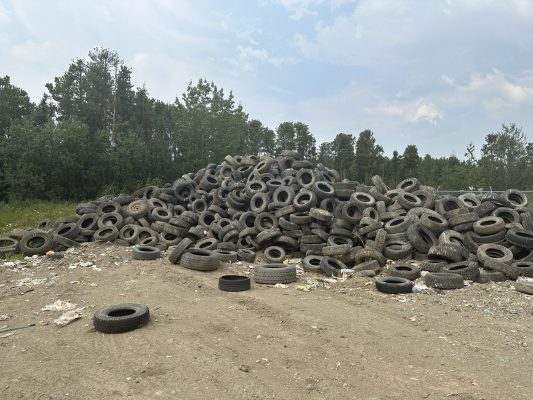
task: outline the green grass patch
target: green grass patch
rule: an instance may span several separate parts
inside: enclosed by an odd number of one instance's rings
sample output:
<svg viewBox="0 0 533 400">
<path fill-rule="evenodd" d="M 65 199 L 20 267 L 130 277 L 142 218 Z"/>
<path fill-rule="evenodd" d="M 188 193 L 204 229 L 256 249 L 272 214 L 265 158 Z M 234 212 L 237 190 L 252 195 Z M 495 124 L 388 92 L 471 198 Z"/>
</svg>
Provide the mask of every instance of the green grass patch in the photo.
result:
<svg viewBox="0 0 533 400">
<path fill-rule="evenodd" d="M 42 219 L 48 218 L 53 220 L 62 217 L 75 215 L 76 203 L 72 202 L 57 202 L 49 201 L 33 200 L 31 201 L 15 201 L 7 203 L 0 203 L 0 235 L 4 234 L 16 228 L 35 228 Z"/>
</svg>

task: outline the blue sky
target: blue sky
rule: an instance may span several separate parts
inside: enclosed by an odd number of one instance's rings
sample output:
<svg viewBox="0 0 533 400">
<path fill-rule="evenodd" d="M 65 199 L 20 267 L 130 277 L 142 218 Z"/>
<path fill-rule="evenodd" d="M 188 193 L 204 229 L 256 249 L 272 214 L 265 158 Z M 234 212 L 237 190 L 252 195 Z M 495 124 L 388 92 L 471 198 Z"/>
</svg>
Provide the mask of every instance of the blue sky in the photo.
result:
<svg viewBox="0 0 533 400">
<path fill-rule="evenodd" d="M 26 89 L 34 101 L 38 101 L 45 90 L 44 85 L 65 71 L 72 59 L 86 56 L 91 47 L 100 46 L 116 50 L 132 69 L 134 84 L 141 87 L 144 83 L 152 96 L 170 102 L 182 94 L 189 81 L 205 78 L 233 93 L 251 116 L 274 128 L 282 121 L 301 121 L 307 123 L 319 142 L 330 141 L 340 132 L 356 134 L 364 129 L 371 129 L 387 154 L 396 149 L 402 153 L 407 144 L 417 144 L 420 154 L 463 156 L 467 144 L 472 141 L 479 150 L 486 134 L 498 130 L 502 123 L 516 122 L 530 137 L 533 124 L 533 0 L 261 0 L 257 1 L 99 0 L 58 1 L 0 0 L 0 75 L 10 75 L 13 83 Z"/>
</svg>

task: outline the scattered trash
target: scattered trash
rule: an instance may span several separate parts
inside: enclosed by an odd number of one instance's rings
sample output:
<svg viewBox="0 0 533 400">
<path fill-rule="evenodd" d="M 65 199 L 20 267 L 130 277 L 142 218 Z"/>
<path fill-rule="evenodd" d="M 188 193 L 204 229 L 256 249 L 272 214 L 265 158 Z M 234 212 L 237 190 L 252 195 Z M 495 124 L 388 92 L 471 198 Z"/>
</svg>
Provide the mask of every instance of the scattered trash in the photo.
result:
<svg viewBox="0 0 533 400">
<path fill-rule="evenodd" d="M 76 308 L 76 304 L 68 302 L 59 299 L 54 302 L 54 303 L 46 305 L 40 310 L 44 311 L 65 311 L 72 310 Z"/>
<path fill-rule="evenodd" d="M 276 288 L 281 288 L 285 289 L 289 287 L 288 285 L 280 283 L 277 283 L 273 286 Z"/>
<path fill-rule="evenodd" d="M 84 308 L 78 308 L 80 309 L 72 310 L 68 311 L 63 314 L 57 319 L 53 321 L 55 324 L 61 327 L 65 326 L 81 318 L 82 316 L 81 312 Z"/>
<path fill-rule="evenodd" d="M 414 293 L 422 293 L 426 292 L 430 290 L 430 288 L 424 284 L 415 284 L 414 286 L 413 284 L 412 291 Z"/>
</svg>

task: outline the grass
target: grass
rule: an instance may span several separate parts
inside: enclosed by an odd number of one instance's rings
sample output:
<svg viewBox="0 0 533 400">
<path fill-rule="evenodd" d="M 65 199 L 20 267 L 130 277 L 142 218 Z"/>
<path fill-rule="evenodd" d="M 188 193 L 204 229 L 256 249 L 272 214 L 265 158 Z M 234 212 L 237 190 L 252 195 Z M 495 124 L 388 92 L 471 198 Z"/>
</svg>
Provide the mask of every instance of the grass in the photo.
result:
<svg viewBox="0 0 533 400">
<path fill-rule="evenodd" d="M 76 202 L 63 202 L 51 201 L 33 200 L 31 201 L 15 201 L 7 203 L 0 203 L 0 236 L 16 228 L 35 228 L 42 219 L 48 218 L 53 220 L 62 217 L 75 215 Z"/>
</svg>

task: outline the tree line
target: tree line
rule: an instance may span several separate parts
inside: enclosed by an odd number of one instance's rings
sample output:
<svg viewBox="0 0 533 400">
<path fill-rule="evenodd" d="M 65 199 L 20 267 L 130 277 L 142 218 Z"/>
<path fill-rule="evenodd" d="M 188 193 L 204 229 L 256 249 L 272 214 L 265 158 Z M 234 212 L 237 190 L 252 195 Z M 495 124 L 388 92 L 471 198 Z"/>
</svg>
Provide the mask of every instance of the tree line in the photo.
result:
<svg viewBox="0 0 533 400">
<path fill-rule="evenodd" d="M 304 157 L 337 169 L 344 178 L 368 183 L 373 175 L 380 174 L 390 186 L 408 176 L 417 176 L 426 184 L 448 189 L 489 188 L 496 190 L 513 187 L 526 189 L 533 187 L 533 146 L 519 127 L 512 124 L 486 136 L 479 160 L 475 155 L 475 145 L 468 145 L 463 160 L 454 156 L 437 158 L 427 155 L 421 157 L 415 144 L 407 145 L 403 152 L 394 151 L 391 157 L 386 156 L 369 129 L 358 134 L 338 133 L 332 142 L 318 143 L 304 122 L 282 122 L 274 131 L 256 119 L 251 118 L 231 94 L 204 79 L 189 84 L 185 92 L 171 104 L 152 98 L 145 87 L 135 89 L 131 81 L 132 72 L 114 50 L 98 48 L 90 52 L 87 58 L 73 60 L 66 71 L 49 83 L 39 103 L 33 103 L 25 91 L 11 83 L 9 76 L 0 77 L 0 200 L 27 198 L 56 199 L 90 199 L 105 193 L 129 192 L 148 184 L 161 184 L 175 179 L 185 173 L 196 171 L 211 162 L 219 162 L 228 154 L 276 155 L 282 149 L 298 150 Z"/>
</svg>

